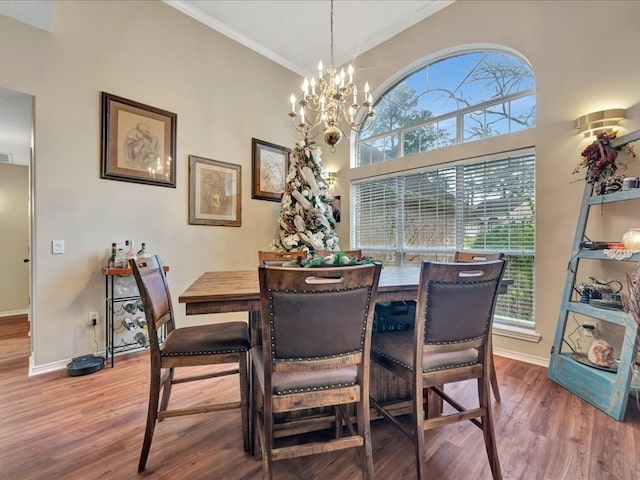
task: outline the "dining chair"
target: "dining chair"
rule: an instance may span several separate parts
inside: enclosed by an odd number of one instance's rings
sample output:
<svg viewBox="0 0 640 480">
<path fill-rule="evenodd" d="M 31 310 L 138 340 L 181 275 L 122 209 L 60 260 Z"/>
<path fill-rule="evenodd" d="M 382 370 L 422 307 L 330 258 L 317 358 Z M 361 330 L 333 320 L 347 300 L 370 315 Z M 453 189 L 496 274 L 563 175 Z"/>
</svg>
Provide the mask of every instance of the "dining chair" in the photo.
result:
<svg viewBox="0 0 640 480">
<path fill-rule="evenodd" d="M 369 382 L 371 333 L 375 300 L 381 265 L 374 263 L 354 266 L 310 268 L 291 268 L 266 265 L 259 267 L 262 331 L 262 345 L 252 349 L 255 400 L 254 419 L 261 445 L 264 479 L 272 479 L 272 465 L 275 461 L 351 448 L 361 448 L 364 479 L 373 480 L 373 465 L 370 426 Z M 287 426 L 276 422 L 284 413 L 329 406 L 328 413 L 335 428 L 334 435 L 327 439 L 304 442 L 298 437 L 288 437 L 285 445 L 277 438 Z M 349 404 L 355 405 L 356 419 L 355 429 L 347 409 Z"/>
<path fill-rule="evenodd" d="M 454 255 L 454 262 L 463 263 L 471 263 L 504 259 L 504 254 L 500 252 L 474 252 L 456 251 Z M 490 375 L 491 386 L 494 397 L 497 402 L 501 402 L 501 397 L 495 369 L 495 361 L 494 363 L 493 352 L 491 356 Z"/>
<path fill-rule="evenodd" d="M 413 429 L 408 427 L 372 398 L 370 403 L 384 417 L 404 432 L 414 443 L 417 477 L 422 480 L 429 479 L 425 455 L 425 431 L 452 423 L 469 420 L 481 428 L 493 478 L 502 479 L 489 398 L 490 383 L 489 378 L 491 329 L 497 294 L 505 263 L 501 260 L 466 264 L 422 261 L 414 329 L 372 336 L 372 360 L 406 382 L 411 391 Z M 444 385 L 465 380 L 477 380 L 478 407 L 465 408 L 449 394 L 444 392 Z M 438 398 L 451 406 L 439 412 L 437 416 L 425 415 L 424 406 L 425 393 L 429 403 Z"/>
<path fill-rule="evenodd" d="M 240 408 L 244 451 L 251 452 L 248 370 L 248 354 L 250 347 L 248 328 L 246 322 L 238 321 L 176 328 L 170 293 L 162 263 L 158 255 L 145 258 L 128 260 L 143 302 L 147 323 L 151 364 L 150 386 L 147 419 L 144 438 L 137 472 L 142 472 L 146 465 L 156 424 L 169 417 L 221 411 Z M 238 374 L 240 401 L 168 409 L 172 385 L 224 376 Z M 198 375 L 174 376 L 175 370 L 181 367 L 190 367 L 214 364 L 237 364 L 237 366 Z M 159 341 L 159 332 L 164 329 L 165 336 L 164 341 Z"/>
<path fill-rule="evenodd" d="M 273 265 L 278 265 L 295 260 L 300 257 L 306 258 L 309 252 L 303 251 L 289 251 L 285 252 L 279 251 L 258 251 L 258 259 L 260 265 L 266 264 Z"/>
</svg>

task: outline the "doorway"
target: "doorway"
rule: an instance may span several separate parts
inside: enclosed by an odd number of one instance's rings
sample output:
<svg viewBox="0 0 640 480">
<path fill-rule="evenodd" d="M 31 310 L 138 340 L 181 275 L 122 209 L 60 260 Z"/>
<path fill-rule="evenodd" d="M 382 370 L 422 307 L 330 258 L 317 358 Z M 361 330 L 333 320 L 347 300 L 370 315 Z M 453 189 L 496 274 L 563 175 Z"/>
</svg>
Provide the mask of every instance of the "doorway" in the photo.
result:
<svg viewBox="0 0 640 480">
<path fill-rule="evenodd" d="M 0 223 L 2 230 L 0 237 L 0 261 L 3 267 L 0 277 L 0 339 L 6 334 L 12 337 L 27 338 L 31 329 L 31 314 L 30 299 L 32 290 L 31 281 L 32 266 L 30 249 L 31 241 L 32 176 L 33 166 L 33 116 L 34 100 L 32 96 L 24 93 L 0 87 Z M 30 342 L 16 342 L 26 350 L 27 355 L 31 352 Z"/>
</svg>

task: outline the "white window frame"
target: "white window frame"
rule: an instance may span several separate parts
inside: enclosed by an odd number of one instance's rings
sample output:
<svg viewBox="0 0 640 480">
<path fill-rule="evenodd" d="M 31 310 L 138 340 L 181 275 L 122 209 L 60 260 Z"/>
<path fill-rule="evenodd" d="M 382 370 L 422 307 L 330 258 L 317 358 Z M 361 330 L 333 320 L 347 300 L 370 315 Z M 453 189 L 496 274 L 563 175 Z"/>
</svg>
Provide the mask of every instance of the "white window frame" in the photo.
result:
<svg viewBox="0 0 640 480">
<path fill-rule="evenodd" d="M 351 218 L 352 246 L 374 256 L 383 256 L 385 252 L 394 254 L 398 265 L 405 264 L 406 255 L 423 255 L 419 258 L 429 257 L 433 260 L 450 261 L 456 250 L 465 250 L 464 226 L 463 187 L 462 177 L 465 169 L 470 170 L 484 164 L 491 165 L 520 157 L 525 161 L 533 161 L 530 186 L 535 194 L 535 152 L 528 148 L 498 155 L 490 159 L 485 158 L 436 166 L 371 178 L 352 181 L 351 202 L 352 213 Z M 454 203 L 455 219 L 455 227 L 454 240 L 447 245 L 434 245 L 423 247 L 407 246 L 403 237 L 405 230 L 403 209 L 405 204 L 403 197 L 392 199 L 387 203 L 391 208 L 393 220 L 382 215 L 378 220 L 379 225 L 374 225 L 380 233 L 389 227 L 389 222 L 394 224 L 395 234 L 392 245 L 381 243 L 374 244 L 362 241 L 359 208 L 361 204 L 359 197 L 359 185 L 377 181 L 392 181 L 425 172 L 450 171 L 456 169 L 451 178 L 455 178 L 456 194 Z M 501 250 L 507 255 L 532 256 L 534 260 L 530 291 L 522 291 L 526 295 L 530 295 L 531 307 L 531 321 L 502 316 L 496 313 L 495 319 L 496 333 L 532 341 L 538 341 L 540 337 L 535 331 L 535 299 L 534 295 L 535 275 L 535 243 L 532 250 L 517 250 L 511 249 Z M 405 193 L 404 183 L 393 191 L 400 195 Z M 472 251 L 483 251 L 475 247 Z M 532 219 L 535 229 L 535 215 Z M 387 215 L 386 211 L 380 214 Z"/>
</svg>

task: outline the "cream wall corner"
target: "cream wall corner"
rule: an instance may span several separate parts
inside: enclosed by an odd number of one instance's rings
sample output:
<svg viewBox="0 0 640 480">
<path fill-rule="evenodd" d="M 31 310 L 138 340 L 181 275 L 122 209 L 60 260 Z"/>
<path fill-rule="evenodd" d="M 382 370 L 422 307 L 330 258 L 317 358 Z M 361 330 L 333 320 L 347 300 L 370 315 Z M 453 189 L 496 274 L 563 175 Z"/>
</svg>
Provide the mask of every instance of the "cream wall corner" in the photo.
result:
<svg viewBox="0 0 640 480">
<path fill-rule="evenodd" d="M 44 369 L 96 350 L 92 330 L 88 326 L 88 311 L 101 311 L 101 323 L 104 327 L 104 279 L 101 273 L 111 242 L 145 241 L 151 253 L 158 253 L 171 268 L 169 278 L 179 323 L 188 323 L 183 306 L 177 303 L 177 296 L 206 268 L 247 268 L 256 264 L 255 250 L 268 248 L 276 228 L 279 203 L 251 200 L 251 137 L 255 137 L 283 145 L 292 145 L 297 138 L 290 131 L 286 113 L 287 97 L 299 81 L 298 76 L 160 2 L 131 1 L 127 2 L 54 2 L 53 33 L 44 32 L 0 15 L 0 85 L 35 96 L 35 242 L 33 246 L 34 276 L 32 369 Z M 177 182 L 176 189 L 100 179 L 100 92 L 103 91 L 177 113 Z M 189 154 L 242 165 L 242 227 L 188 226 L 188 158 Z M 66 254 L 51 255 L 51 239 L 65 239 Z M 103 345 L 102 328 L 98 342 Z"/>
</svg>

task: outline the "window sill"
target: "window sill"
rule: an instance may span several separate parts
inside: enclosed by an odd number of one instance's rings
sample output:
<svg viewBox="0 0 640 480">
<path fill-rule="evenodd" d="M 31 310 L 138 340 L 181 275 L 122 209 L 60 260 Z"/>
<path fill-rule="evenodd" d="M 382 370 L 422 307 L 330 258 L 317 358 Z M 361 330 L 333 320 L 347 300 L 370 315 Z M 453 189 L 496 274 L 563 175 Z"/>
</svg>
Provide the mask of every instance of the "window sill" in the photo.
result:
<svg viewBox="0 0 640 480">
<path fill-rule="evenodd" d="M 520 327 L 494 323 L 493 328 L 493 334 L 517 339 L 527 341 L 534 343 L 538 343 L 540 341 L 541 335 L 536 332 L 528 328 L 524 328 Z"/>
</svg>

